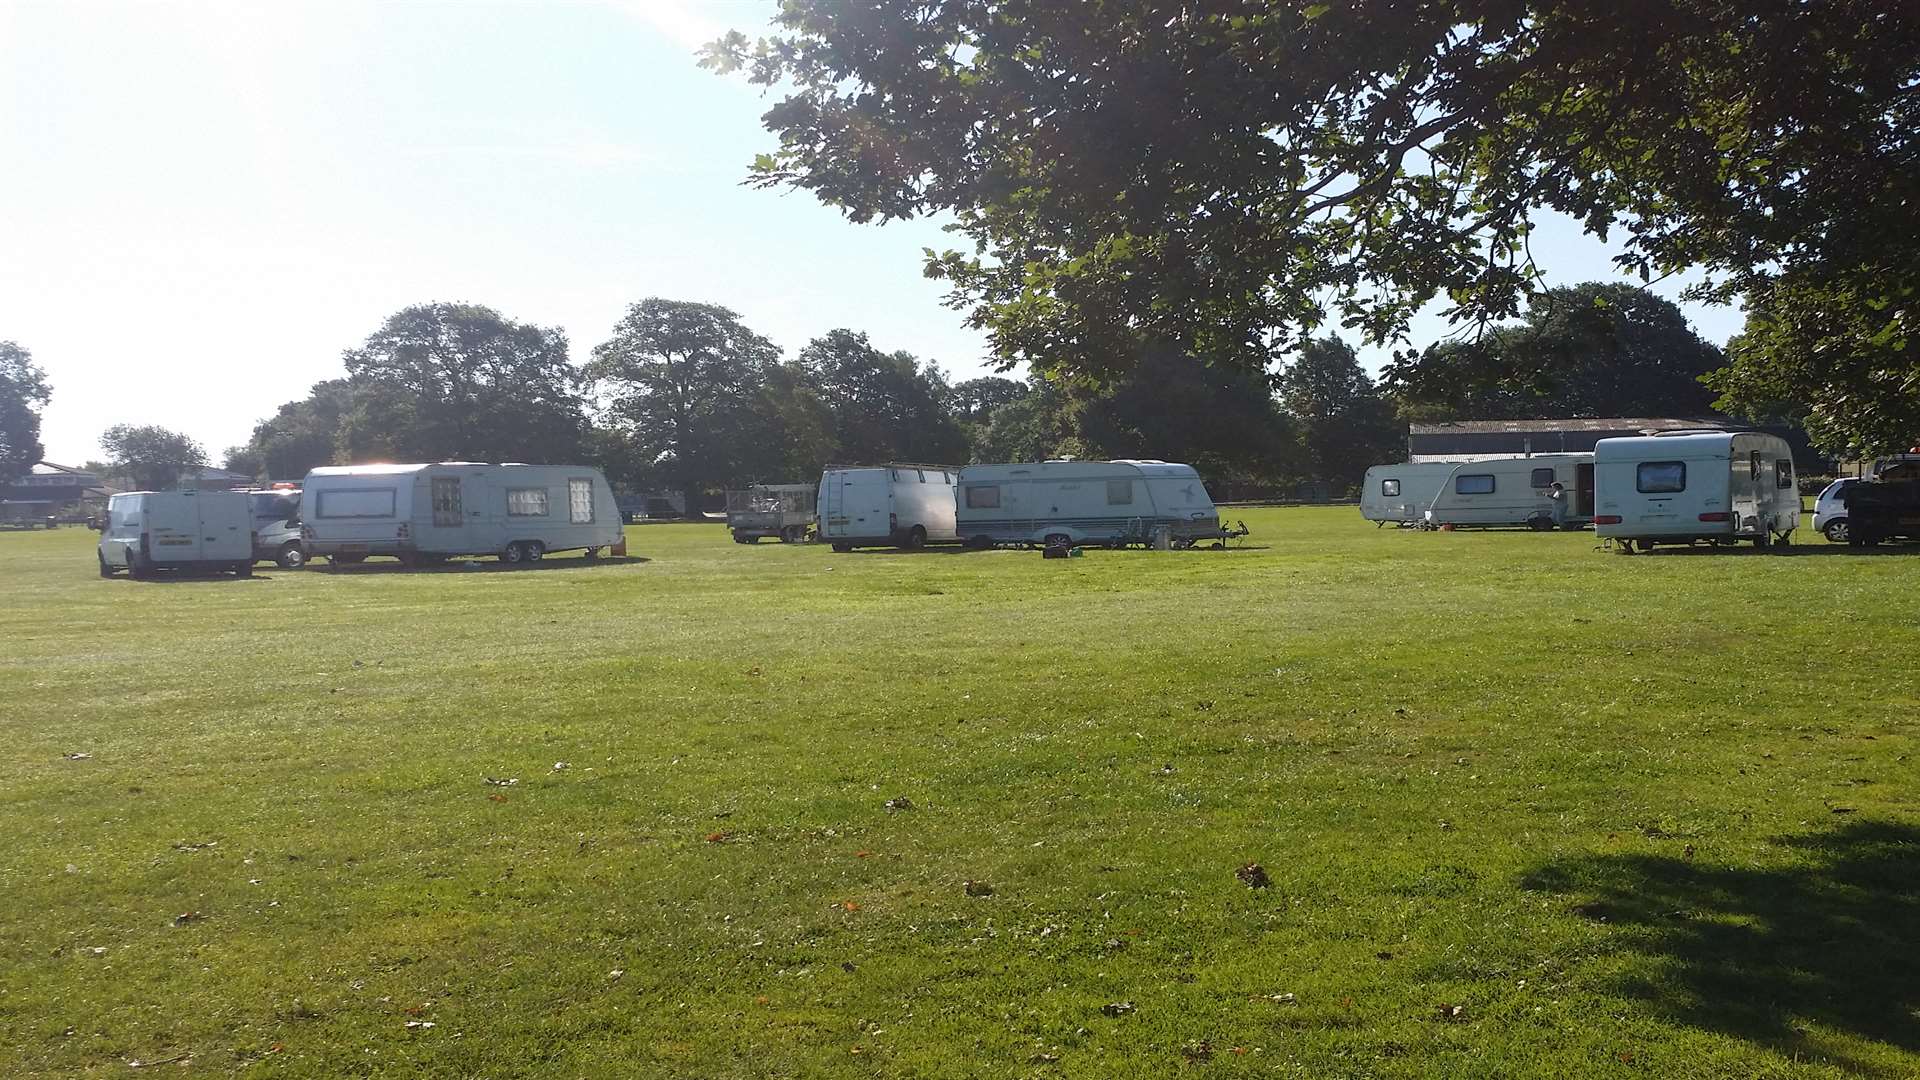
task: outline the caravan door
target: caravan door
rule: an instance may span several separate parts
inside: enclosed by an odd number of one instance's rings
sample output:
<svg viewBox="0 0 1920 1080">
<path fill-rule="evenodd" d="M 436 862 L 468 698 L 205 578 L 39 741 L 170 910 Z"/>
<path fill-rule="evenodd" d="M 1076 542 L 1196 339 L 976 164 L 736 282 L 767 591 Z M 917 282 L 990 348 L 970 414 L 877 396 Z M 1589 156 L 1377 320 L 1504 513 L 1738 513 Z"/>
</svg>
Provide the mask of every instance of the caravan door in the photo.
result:
<svg viewBox="0 0 1920 1080">
<path fill-rule="evenodd" d="M 1764 519 L 1762 502 L 1764 478 L 1769 474 L 1768 464 L 1760 451 L 1749 449 L 1743 452 L 1737 449 L 1730 460 L 1729 499 L 1735 532 L 1744 532 L 1760 528 Z"/>
<path fill-rule="evenodd" d="M 485 480 L 478 473 L 448 472 L 427 472 L 415 497 L 426 501 L 426 506 L 417 510 L 413 516 L 416 528 L 415 547 L 421 551 L 431 553 L 464 554 L 476 550 L 473 541 L 473 527 L 483 519 L 487 500 Z"/>
</svg>

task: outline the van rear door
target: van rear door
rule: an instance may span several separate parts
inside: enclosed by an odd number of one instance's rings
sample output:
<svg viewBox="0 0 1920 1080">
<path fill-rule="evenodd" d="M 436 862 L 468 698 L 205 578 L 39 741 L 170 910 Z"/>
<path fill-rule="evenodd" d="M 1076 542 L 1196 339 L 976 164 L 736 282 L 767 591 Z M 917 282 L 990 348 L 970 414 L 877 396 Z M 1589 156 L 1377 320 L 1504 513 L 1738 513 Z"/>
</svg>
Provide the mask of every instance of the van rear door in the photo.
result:
<svg viewBox="0 0 1920 1080">
<path fill-rule="evenodd" d="M 143 497 L 142 532 L 147 536 L 149 558 L 162 563 L 198 561 L 203 557 L 197 491 L 151 493 Z"/>
<path fill-rule="evenodd" d="M 252 561 L 252 525 L 250 508 L 246 496 L 238 493 L 205 493 L 189 502 L 197 508 L 200 542 L 197 557 L 205 561 Z"/>
</svg>

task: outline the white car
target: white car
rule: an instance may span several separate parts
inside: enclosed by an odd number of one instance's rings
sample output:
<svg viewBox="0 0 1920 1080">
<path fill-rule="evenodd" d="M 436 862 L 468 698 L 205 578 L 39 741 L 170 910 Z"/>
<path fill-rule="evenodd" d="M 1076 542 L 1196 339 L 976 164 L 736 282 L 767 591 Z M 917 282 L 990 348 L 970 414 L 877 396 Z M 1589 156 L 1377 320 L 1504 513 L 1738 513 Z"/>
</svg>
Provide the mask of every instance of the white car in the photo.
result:
<svg viewBox="0 0 1920 1080">
<path fill-rule="evenodd" d="M 1847 509 L 1841 497 L 1849 486 L 1859 482 L 1856 477 L 1844 477 L 1835 480 L 1819 493 L 1814 506 L 1813 527 L 1833 543 L 1846 543 L 1848 539 Z"/>
</svg>

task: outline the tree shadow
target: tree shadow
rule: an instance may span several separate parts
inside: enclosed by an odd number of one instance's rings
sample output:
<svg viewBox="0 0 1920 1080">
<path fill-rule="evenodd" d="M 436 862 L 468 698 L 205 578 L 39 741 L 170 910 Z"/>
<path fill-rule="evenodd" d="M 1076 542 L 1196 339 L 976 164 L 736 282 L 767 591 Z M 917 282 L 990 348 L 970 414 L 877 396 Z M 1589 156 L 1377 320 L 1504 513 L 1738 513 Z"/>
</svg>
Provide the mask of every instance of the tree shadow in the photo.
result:
<svg viewBox="0 0 1920 1080">
<path fill-rule="evenodd" d="M 1596 855 L 1551 862 L 1523 878 L 1522 887 L 1574 897 L 1573 913 L 1611 926 L 1610 947 L 1645 961 L 1628 965 L 1608 990 L 1638 1000 L 1675 1021 L 1795 1052 L 1839 1059 L 1830 1048 L 1815 1045 L 1804 1029 L 1810 1024 L 1920 1053 L 1920 829 L 1890 822 L 1858 821 L 1833 830 L 1775 839 L 1797 856 L 1777 866 L 1717 866 L 1682 858 L 1641 854 Z M 1872 1075 L 1873 1065 L 1849 1061 L 1849 1067 Z"/>
<path fill-rule="evenodd" d="M 1920 555 L 1920 544 L 1913 543 L 1855 547 L 1850 545 L 1828 543 L 1757 548 L 1749 544 L 1719 546 L 1710 544 L 1679 546 L 1657 546 L 1650 552 L 1640 553 L 1659 557 L 1692 556 L 1735 557 L 1859 557 Z"/>
</svg>

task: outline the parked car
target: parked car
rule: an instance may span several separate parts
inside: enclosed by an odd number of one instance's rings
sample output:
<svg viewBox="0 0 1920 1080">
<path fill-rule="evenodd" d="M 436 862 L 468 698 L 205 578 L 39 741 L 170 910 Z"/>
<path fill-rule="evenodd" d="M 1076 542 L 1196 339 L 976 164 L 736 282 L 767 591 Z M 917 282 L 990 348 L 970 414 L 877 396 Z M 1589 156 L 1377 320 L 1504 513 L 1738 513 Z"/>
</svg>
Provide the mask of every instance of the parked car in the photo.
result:
<svg viewBox="0 0 1920 1080">
<path fill-rule="evenodd" d="M 1911 453 L 1876 459 L 1868 478 L 1845 488 L 1840 497 L 1846 510 L 1846 542 L 1852 546 L 1871 546 L 1893 538 L 1920 539 L 1920 455 Z"/>
<path fill-rule="evenodd" d="M 1832 543 L 1846 543 L 1848 539 L 1848 521 L 1844 492 L 1851 486 L 1859 482 L 1858 477 L 1843 477 L 1832 482 L 1821 491 L 1815 500 L 1813 527 Z"/>
<path fill-rule="evenodd" d="M 282 569 L 297 569 L 305 564 L 305 548 L 301 537 L 300 506 L 302 493 L 298 488 L 282 487 L 269 490 L 248 491 L 254 538 L 254 561 L 272 561 Z"/>
</svg>

